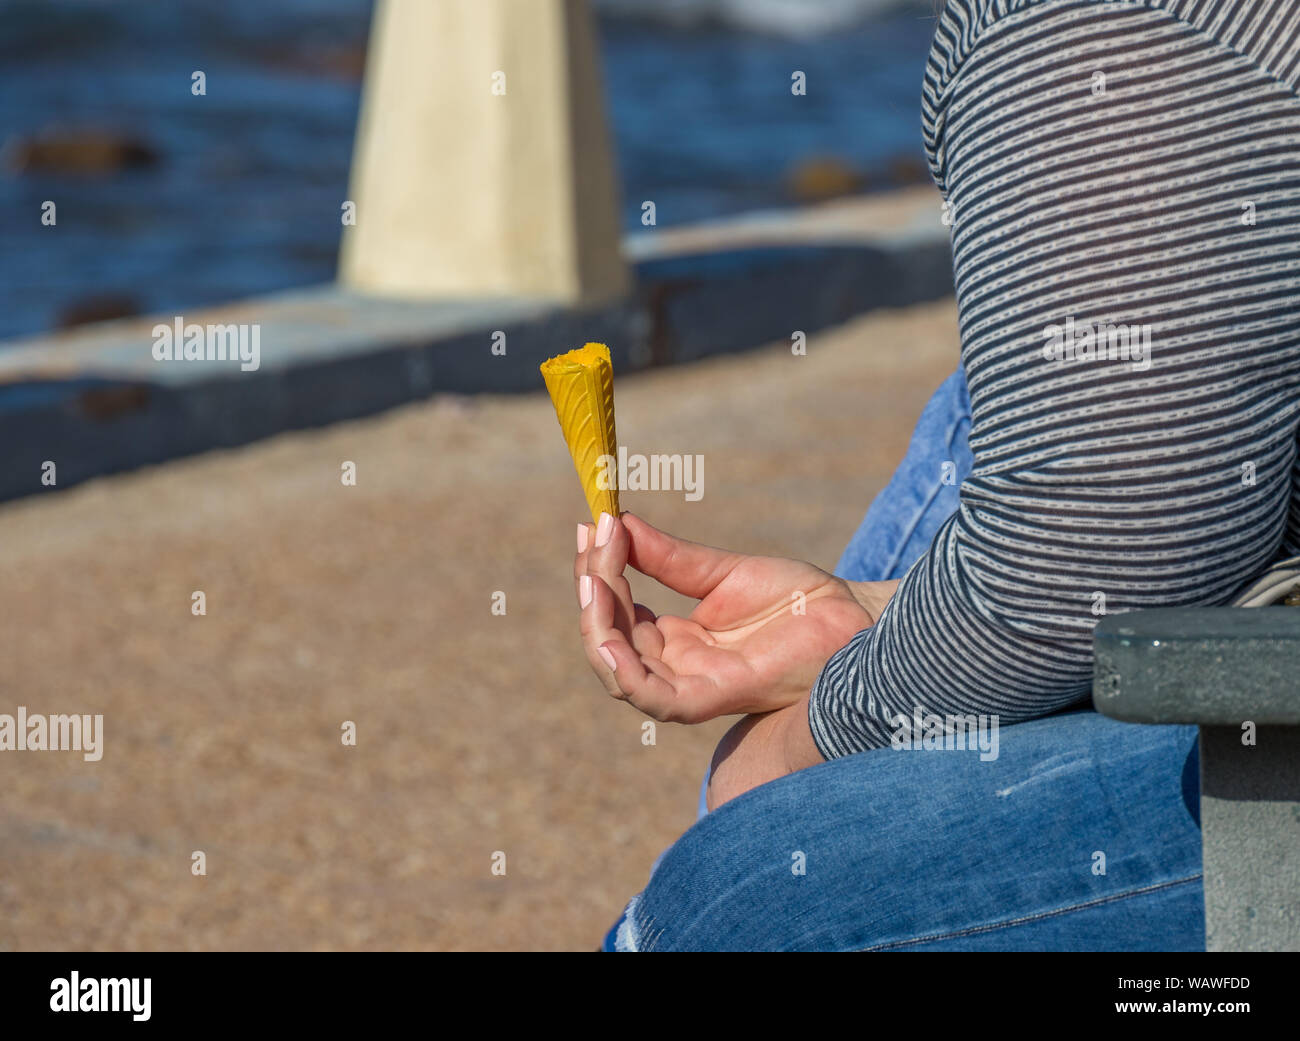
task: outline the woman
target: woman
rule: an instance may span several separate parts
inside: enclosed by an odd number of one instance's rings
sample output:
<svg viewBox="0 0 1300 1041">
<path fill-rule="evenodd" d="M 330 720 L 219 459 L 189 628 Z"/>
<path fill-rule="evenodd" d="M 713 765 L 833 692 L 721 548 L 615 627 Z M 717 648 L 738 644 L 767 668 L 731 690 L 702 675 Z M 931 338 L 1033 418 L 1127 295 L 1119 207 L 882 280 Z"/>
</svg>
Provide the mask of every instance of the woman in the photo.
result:
<svg viewBox="0 0 1300 1041">
<path fill-rule="evenodd" d="M 1099 615 L 1159 606 L 1224 604 L 1279 556 L 1300 553 L 1296 442 L 1300 408 L 1300 0 L 950 0 L 940 19 L 923 86 L 923 130 L 933 174 L 950 210 L 963 365 L 929 404 L 902 468 L 869 513 L 833 578 L 808 564 L 728 553 L 679 541 L 629 515 L 580 529 L 576 571 L 584 646 L 607 690 L 656 718 L 692 722 L 743 712 L 717 750 L 709 783 L 709 814 L 663 857 L 610 940 L 620 948 L 1202 949 L 1203 945 L 1194 727 L 1125 727 L 1089 712 L 1092 629 Z M 898 755 L 911 718 L 1000 726 L 997 755 Z M 701 601 L 689 619 L 659 617 L 630 602 L 626 563 Z M 803 615 L 790 610 L 793 592 L 807 597 Z M 960 487 L 943 485 L 945 462 Z"/>
</svg>

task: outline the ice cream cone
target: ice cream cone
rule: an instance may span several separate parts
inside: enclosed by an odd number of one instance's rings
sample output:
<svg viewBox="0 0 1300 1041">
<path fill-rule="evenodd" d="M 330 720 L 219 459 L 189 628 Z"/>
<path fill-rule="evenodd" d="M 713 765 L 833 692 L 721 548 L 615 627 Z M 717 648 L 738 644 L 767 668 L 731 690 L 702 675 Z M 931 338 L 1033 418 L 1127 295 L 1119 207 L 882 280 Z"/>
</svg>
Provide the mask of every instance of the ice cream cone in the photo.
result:
<svg viewBox="0 0 1300 1041">
<path fill-rule="evenodd" d="M 586 497 L 594 522 L 603 511 L 617 517 L 619 513 L 616 466 L 608 461 L 617 459 L 613 389 L 612 366 L 609 350 L 604 344 L 588 343 L 582 347 L 546 361 L 540 368 Z"/>
</svg>

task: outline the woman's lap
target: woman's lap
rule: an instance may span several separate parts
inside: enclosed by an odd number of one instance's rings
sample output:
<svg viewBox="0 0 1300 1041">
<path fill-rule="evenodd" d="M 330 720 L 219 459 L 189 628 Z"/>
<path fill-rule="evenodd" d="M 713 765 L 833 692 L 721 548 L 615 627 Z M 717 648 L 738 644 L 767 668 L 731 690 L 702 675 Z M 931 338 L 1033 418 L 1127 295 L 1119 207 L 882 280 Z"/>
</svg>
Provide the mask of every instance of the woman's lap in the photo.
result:
<svg viewBox="0 0 1300 1041">
<path fill-rule="evenodd" d="M 978 752 L 874 750 L 804 770 L 754 790 L 705 816 L 655 863 L 649 883 L 606 939 L 606 949 L 690 949 L 1203 950 L 1195 728 L 1122 725 L 1080 709 L 1000 729 L 998 758 L 985 761 Z M 901 577 L 956 507 L 959 484 L 970 473 L 968 394 L 960 369 L 937 390 L 920 417 L 906 456 L 887 487 L 874 501 L 836 568 L 840 577 L 867 581 Z M 805 874 L 794 873 L 798 853 L 805 858 Z"/>
<path fill-rule="evenodd" d="M 648 950 L 752 949 L 791 950 L 943 949 L 948 950 L 1203 950 L 1195 727 L 1133 727 L 1078 709 L 1001 730 L 997 759 L 984 760 L 978 751 L 910 751 L 879 749 L 826 763 L 752 790 L 702 819 L 659 860 L 648 885 L 607 940 L 607 949 Z"/>
</svg>

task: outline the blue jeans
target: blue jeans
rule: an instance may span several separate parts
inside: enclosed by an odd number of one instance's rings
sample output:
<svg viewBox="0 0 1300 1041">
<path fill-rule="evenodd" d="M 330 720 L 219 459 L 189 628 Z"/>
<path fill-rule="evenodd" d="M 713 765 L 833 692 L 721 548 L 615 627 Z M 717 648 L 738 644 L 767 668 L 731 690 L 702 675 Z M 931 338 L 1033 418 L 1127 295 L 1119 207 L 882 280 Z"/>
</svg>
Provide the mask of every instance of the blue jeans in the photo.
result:
<svg viewBox="0 0 1300 1041">
<path fill-rule="evenodd" d="M 1204 950 L 1196 728 L 1121 724 L 1080 708 L 1004 728 L 998 735 L 996 759 L 975 751 L 874 750 L 825 763 L 759 787 L 707 814 L 655 862 L 646 890 L 634 898 L 605 940 L 605 950 Z M 904 460 L 846 548 L 836 572 L 850 580 L 900 578 L 956 507 L 959 482 L 970 472 L 969 400 L 960 370 L 942 385 L 923 411 Z"/>
</svg>

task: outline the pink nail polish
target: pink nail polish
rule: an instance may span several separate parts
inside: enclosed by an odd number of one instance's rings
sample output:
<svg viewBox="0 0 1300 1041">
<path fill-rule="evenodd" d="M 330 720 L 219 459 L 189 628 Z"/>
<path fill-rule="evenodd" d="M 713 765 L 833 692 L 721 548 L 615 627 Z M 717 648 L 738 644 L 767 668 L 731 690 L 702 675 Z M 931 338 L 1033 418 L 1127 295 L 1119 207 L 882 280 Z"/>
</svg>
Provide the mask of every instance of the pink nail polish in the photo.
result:
<svg viewBox="0 0 1300 1041">
<path fill-rule="evenodd" d="M 582 575 L 579 580 L 579 592 L 580 606 L 585 609 L 592 600 L 592 581 L 590 575 Z"/>
<path fill-rule="evenodd" d="M 588 541 L 588 532 L 585 523 L 578 523 L 576 537 L 577 545 L 577 550 L 580 554 L 586 550 Z"/>
<path fill-rule="evenodd" d="M 607 513 L 602 512 L 599 518 L 596 531 L 595 542 L 595 547 L 602 547 L 609 542 L 613 532 L 613 528 L 614 518 Z"/>
<path fill-rule="evenodd" d="M 612 671 L 616 671 L 617 667 L 615 658 L 609 650 L 602 645 L 597 648 L 599 656 Z"/>
</svg>

